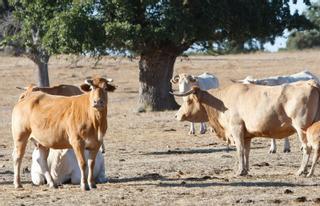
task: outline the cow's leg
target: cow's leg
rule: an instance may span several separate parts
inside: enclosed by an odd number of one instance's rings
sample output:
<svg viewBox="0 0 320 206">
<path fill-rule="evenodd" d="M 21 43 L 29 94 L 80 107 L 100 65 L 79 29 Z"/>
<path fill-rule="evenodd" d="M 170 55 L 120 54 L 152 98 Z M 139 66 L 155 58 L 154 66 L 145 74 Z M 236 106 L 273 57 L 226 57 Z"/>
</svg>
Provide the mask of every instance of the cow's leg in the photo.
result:
<svg viewBox="0 0 320 206">
<path fill-rule="evenodd" d="M 306 135 L 303 131 L 302 129 L 298 128 L 297 130 L 296 128 L 299 139 L 302 145 L 303 156 L 300 168 L 297 172 L 296 175 L 301 175 L 306 172 L 307 166 L 311 151 L 311 147 L 307 145 L 307 142 Z"/>
<path fill-rule="evenodd" d="M 244 141 L 244 148 L 245 152 L 244 150 L 245 156 L 245 166 L 247 167 L 245 167 L 248 172 L 249 170 L 249 158 L 250 148 L 251 142 L 251 138 L 245 138 Z"/>
<path fill-rule="evenodd" d="M 276 147 L 276 140 L 275 139 L 271 139 L 271 145 L 269 151 L 269 153 L 276 153 L 277 148 Z"/>
<path fill-rule="evenodd" d="M 190 124 L 190 128 L 189 135 L 193 134 L 194 136 L 195 132 L 195 129 L 194 124 L 192 121 Z"/>
<path fill-rule="evenodd" d="M 80 140 L 77 139 L 73 141 L 72 140 L 71 144 L 76 156 L 80 170 L 81 174 L 80 188 L 84 191 L 85 190 L 89 190 L 89 187 L 87 183 L 87 178 L 85 174 L 86 168 L 86 164 L 84 152 L 85 149 L 84 144 L 85 143 Z"/>
<path fill-rule="evenodd" d="M 206 128 L 206 124 L 203 122 L 201 122 L 200 125 L 200 134 L 205 134 L 207 130 Z"/>
<path fill-rule="evenodd" d="M 88 175 L 88 182 L 90 189 L 97 188 L 95 183 L 94 174 L 94 169 L 96 157 L 99 150 L 100 149 L 93 149 L 95 150 L 90 150 L 89 153 L 88 164 L 89 168 Z"/>
<path fill-rule="evenodd" d="M 284 139 L 284 148 L 283 152 L 286 153 L 287 153 L 291 152 L 289 138 L 288 137 Z"/>
<path fill-rule="evenodd" d="M 243 127 L 244 126 L 240 125 L 233 124 L 232 131 L 231 133 L 234 139 L 236 145 L 238 157 L 239 163 L 239 168 L 237 172 L 237 175 L 240 176 L 244 176 L 248 174 L 248 173 L 246 166 L 245 157 L 244 140 L 244 136 Z"/>
<path fill-rule="evenodd" d="M 104 153 L 105 153 L 105 146 L 103 141 L 101 147 L 101 152 Z"/>
<path fill-rule="evenodd" d="M 39 146 L 40 157 L 37 160 L 38 164 L 39 164 L 41 169 L 41 173 L 44 174 L 46 181 L 50 188 L 55 188 L 58 186 L 54 184 L 53 180 L 49 171 L 48 164 L 47 165 L 47 160 L 49 153 L 49 149 L 44 147 L 40 145 Z"/>
<path fill-rule="evenodd" d="M 308 174 L 307 177 L 311 177 L 313 175 L 317 161 L 318 161 L 320 151 L 319 149 L 319 145 L 318 145 L 312 149 L 314 149 L 314 152 L 312 165 Z"/>
<path fill-rule="evenodd" d="M 14 143 L 14 147 L 12 155 L 13 159 L 14 173 L 14 184 L 15 188 L 22 188 L 22 186 L 20 176 L 20 171 L 22 160 L 22 159 L 24 155 L 30 132 L 24 131 L 26 132 L 15 132 L 15 128 L 12 129 Z"/>
</svg>

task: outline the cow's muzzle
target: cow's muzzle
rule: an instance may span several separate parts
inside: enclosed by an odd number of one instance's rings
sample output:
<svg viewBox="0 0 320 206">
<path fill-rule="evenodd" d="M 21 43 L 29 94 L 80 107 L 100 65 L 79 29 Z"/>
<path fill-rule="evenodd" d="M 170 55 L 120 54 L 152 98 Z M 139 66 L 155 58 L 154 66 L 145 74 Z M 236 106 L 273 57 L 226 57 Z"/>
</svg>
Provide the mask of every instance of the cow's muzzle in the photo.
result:
<svg viewBox="0 0 320 206">
<path fill-rule="evenodd" d="M 100 99 L 101 100 L 94 100 L 93 103 L 93 107 L 99 109 L 100 109 L 104 108 L 105 104 L 105 101 Z"/>
<path fill-rule="evenodd" d="M 185 119 L 184 115 L 179 115 L 178 113 L 176 114 L 175 115 L 175 119 L 179 121 L 184 121 Z"/>
</svg>

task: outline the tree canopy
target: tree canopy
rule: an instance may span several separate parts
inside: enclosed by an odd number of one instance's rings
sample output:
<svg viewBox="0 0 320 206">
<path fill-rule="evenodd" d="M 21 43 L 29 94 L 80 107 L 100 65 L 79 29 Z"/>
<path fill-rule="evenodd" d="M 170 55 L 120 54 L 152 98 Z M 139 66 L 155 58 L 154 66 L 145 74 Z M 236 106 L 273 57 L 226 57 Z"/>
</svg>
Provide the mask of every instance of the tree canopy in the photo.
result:
<svg viewBox="0 0 320 206">
<path fill-rule="evenodd" d="M 314 28 L 301 31 L 297 30 L 290 34 L 289 39 L 288 37 L 287 48 L 290 49 L 300 49 L 313 48 L 320 47 L 320 1 L 319 1 L 310 6 L 310 7 L 305 13 L 306 16 L 310 21 L 313 25 L 313 27 Z"/>
<path fill-rule="evenodd" d="M 194 43 L 200 43 L 206 46 L 208 42 L 222 42 L 226 40 L 240 42 L 244 42 L 254 38 L 259 39 L 272 40 L 277 36 L 282 35 L 283 29 L 301 28 L 306 22 L 303 16 L 297 14 L 291 15 L 289 7 L 289 0 L 283 1 L 276 0 L 270 1 L 240 0 L 242 1 L 226 0 L 198 1 L 194 0 L 175 1 L 169 0 L 150 0 L 146 1 L 134 0 L 118 0 L 114 1 L 106 1 L 101 4 L 100 9 L 104 19 L 107 39 L 111 40 L 107 46 L 116 50 L 124 50 L 128 49 L 140 53 L 163 49 L 167 47 L 180 53 L 188 48 Z"/>
<path fill-rule="evenodd" d="M 68 53 L 98 55 L 105 54 L 108 49 L 117 52 L 131 52 L 140 55 L 139 66 L 139 104 L 142 112 L 147 109 L 154 110 L 176 109 L 178 106 L 169 92 L 171 88 L 170 80 L 173 74 L 175 59 L 195 43 L 209 47 L 211 43 L 219 44 L 226 42 L 238 45 L 253 39 L 264 40 L 272 40 L 277 36 L 282 35 L 284 29 L 302 28 L 308 25 L 308 21 L 297 13 L 290 15 L 289 0 L 155 0 L 87 0 L 83 1 L 63 0 L 12 0 L 14 11 L 14 15 L 21 25 L 21 29 L 14 35 L 10 35 L 6 40 L 18 42 L 21 47 L 25 49 L 27 55 L 38 64 L 40 73 L 47 70 L 47 65 L 50 55 Z"/>
</svg>

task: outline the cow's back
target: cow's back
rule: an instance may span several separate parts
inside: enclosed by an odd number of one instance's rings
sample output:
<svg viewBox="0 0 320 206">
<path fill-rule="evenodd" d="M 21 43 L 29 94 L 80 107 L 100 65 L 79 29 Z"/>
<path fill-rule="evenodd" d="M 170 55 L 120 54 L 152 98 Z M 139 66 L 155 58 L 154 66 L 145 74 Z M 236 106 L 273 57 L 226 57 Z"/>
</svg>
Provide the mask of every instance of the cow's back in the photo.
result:
<svg viewBox="0 0 320 206">
<path fill-rule="evenodd" d="M 312 124 L 315 120 L 319 119 L 319 90 L 315 85 L 314 81 L 308 81 L 306 82 L 296 83 L 288 85 L 274 86 L 265 86 L 246 84 L 234 84 L 224 89 L 214 92 L 218 95 L 225 105 L 227 109 L 225 113 L 230 121 L 242 121 L 245 125 L 246 131 L 248 136 L 263 136 L 284 137 L 294 133 L 293 124 L 299 124 L 302 128 L 307 127 Z"/>
<path fill-rule="evenodd" d="M 12 117 L 13 124 L 17 127 L 24 128 L 31 131 L 31 136 L 43 145 L 49 147 L 58 148 L 56 149 L 70 147 L 68 140 L 68 133 L 72 130 L 77 130 L 79 125 L 85 124 L 88 120 L 88 100 L 83 95 L 79 96 L 67 97 L 51 95 L 40 92 L 32 92 L 28 97 L 23 99 L 16 104 L 13 110 Z M 88 130 L 87 126 L 86 124 L 86 130 Z"/>
</svg>

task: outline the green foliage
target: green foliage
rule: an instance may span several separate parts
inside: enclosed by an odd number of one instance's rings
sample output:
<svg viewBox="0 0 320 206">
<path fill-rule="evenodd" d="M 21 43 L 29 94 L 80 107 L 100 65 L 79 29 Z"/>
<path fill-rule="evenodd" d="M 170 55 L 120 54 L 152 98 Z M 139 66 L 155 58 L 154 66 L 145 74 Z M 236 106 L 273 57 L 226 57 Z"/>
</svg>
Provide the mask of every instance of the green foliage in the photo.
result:
<svg viewBox="0 0 320 206">
<path fill-rule="evenodd" d="M 42 53 L 46 55 L 65 53 L 87 53 L 94 54 L 105 51 L 104 41 L 105 41 L 104 29 L 101 22 L 98 22 L 92 14 L 94 13 L 93 1 L 81 1 L 81 3 L 75 3 L 71 0 L 16 0 L 11 2 L 15 9 L 14 15 L 21 24 L 21 30 L 14 35 L 7 37 L 6 42 L 18 42 L 19 46 L 25 49 L 27 53 L 34 54 Z"/>
<path fill-rule="evenodd" d="M 320 1 L 318 1 L 307 10 L 306 15 L 309 20 L 313 23 L 314 27 L 314 29 L 307 30 L 303 31 L 296 31 L 291 34 L 290 35 L 288 39 L 287 46 L 288 49 L 300 49 L 313 48 L 320 47 Z"/>
<path fill-rule="evenodd" d="M 91 5 L 74 5 L 67 11 L 61 12 L 52 19 L 49 24 L 49 28 L 46 34 L 43 39 L 46 48 L 52 53 L 86 53 L 90 52 L 92 55 L 105 53 L 106 49 L 104 42 L 105 42 L 105 34 L 103 26 L 103 23 L 98 21 L 95 17 L 91 15 L 93 12 Z"/>
<path fill-rule="evenodd" d="M 217 43 L 230 42 L 245 42 L 253 38 L 268 40 L 273 40 L 276 36 L 281 35 L 284 29 L 300 28 L 308 23 L 303 16 L 297 14 L 291 15 L 289 8 L 288 0 L 263 0 L 259 1 L 253 0 L 186 0 L 182 1 L 172 0 L 110 0 L 100 2 L 98 10 L 105 22 L 105 27 L 107 40 L 107 46 L 115 50 L 131 50 L 141 54 L 151 52 L 155 50 L 164 50 L 179 54 L 190 47 L 194 43 L 206 45 L 208 41 Z"/>
</svg>

